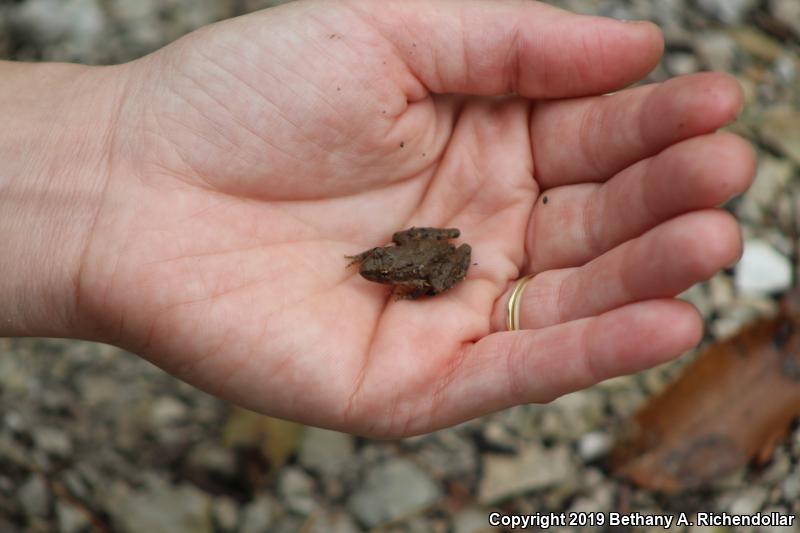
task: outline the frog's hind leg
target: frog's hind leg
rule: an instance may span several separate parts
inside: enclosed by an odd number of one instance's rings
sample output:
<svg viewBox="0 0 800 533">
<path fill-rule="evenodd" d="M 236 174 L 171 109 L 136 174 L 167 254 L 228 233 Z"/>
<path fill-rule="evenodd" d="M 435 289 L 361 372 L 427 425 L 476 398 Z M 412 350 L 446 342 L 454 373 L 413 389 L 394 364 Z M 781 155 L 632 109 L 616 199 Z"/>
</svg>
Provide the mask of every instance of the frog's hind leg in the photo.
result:
<svg viewBox="0 0 800 533">
<path fill-rule="evenodd" d="M 376 248 L 371 249 L 359 254 L 351 256 L 345 255 L 344 258 L 350 260 L 346 267 L 347 268 L 354 264 L 363 262 L 364 260 L 376 250 Z"/>
</svg>

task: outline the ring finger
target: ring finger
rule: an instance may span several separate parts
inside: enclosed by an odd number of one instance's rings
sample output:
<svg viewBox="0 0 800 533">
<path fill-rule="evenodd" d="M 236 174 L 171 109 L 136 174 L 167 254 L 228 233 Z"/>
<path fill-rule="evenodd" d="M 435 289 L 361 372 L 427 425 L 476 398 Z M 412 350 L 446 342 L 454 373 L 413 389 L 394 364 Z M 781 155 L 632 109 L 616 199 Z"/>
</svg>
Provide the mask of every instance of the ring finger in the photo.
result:
<svg viewBox="0 0 800 533">
<path fill-rule="evenodd" d="M 633 302 L 675 296 L 695 283 L 707 279 L 717 271 L 734 262 L 741 253 L 741 238 L 739 226 L 731 215 L 721 210 L 708 209 L 682 215 L 660 225 L 641 236 L 626 242 L 601 255 L 583 266 L 545 271 L 535 275 L 525 288 L 520 303 L 520 329 L 536 329 L 599 314 Z M 506 329 L 507 303 L 515 284 L 511 284 L 495 306 L 492 323 L 494 332 Z"/>
</svg>

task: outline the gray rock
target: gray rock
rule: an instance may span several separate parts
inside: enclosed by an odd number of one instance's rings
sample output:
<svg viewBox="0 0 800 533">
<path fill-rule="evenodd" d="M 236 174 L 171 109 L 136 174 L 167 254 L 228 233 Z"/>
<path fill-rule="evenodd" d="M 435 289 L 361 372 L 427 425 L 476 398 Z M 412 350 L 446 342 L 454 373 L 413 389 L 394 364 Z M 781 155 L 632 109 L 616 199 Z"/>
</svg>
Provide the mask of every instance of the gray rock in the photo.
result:
<svg viewBox="0 0 800 533">
<path fill-rule="evenodd" d="M 757 0 L 697 0 L 698 7 L 707 14 L 727 24 L 733 25 L 740 24 L 747 12 L 755 7 Z"/>
<path fill-rule="evenodd" d="M 309 470 L 330 477 L 338 476 L 342 471 L 348 467 L 354 456 L 354 448 L 353 437 L 343 433 L 310 427 L 304 431 L 298 454 L 298 462 Z"/>
<path fill-rule="evenodd" d="M 499 419 L 492 419 L 484 426 L 483 433 L 483 437 L 485 441 L 493 447 L 500 450 L 511 452 L 515 451 L 519 443 L 518 437 Z"/>
<path fill-rule="evenodd" d="M 539 445 L 535 444 L 522 449 L 518 455 L 511 456 L 492 454 L 484 455 L 484 475 L 478 490 L 478 502 L 487 505 L 494 504 L 510 497 L 557 484 L 574 475 L 574 466 L 565 447 L 547 450 Z"/>
<path fill-rule="evenodd" d="M 719 309 L 719 316 L 709 326 L 710 331 L 716 339 L 727 339 L 739 332 L 744 325 L 749 324 L 760 318 L 774 317 L 778 311 L 778 303 L 774 298 L 765 297 L 739 297 L 727 307 Z"/>
<path fill-rule="evenodd" d="M 576 499 L 569 508 L 569 513 L 581 514 L 584 513 L 604 513 L 613 509 L 615 493 L 613 485 L 609 483 L 607 486 L 593 490 L 587 495 Z M 597 529 L 602 531 L 602 528 Z"/>
<path fill-rule="evenodd" d="M 478 456 L 477 451 L 473 441 L 460 435 L 456 430 L 446 429 L 434 433 L 434 438 L 423 445 L 417 453 L 419 464 L 437 479 L 450 478 L 469 479 L 476 471 Z"/>
<path fill-rule="evenodd" d="M 56 505 L 56 514 L 59 533 L 82 533 L 90 530 L 91 524 L 85 512 L 65 502 L 59 501 Z"/>
<path fill-rule="evenodd" d="M 163 396 L 154 401 L 151 407 L 150 419 L 152 424 L 156 427 L 161 427 L 170 426 L 178 423 L 186 417 L 188 412 L 187 406 L 182 402 L 170 396 Z"/>
<path fill-rule="evenodd" d="M 794 172 L 794 167 L 790 161 L 773 157 L 769 155 L 764 154 L 759 157 L 756 179 L 746 193 L 740 198 L 737 210 L 738 215 L 754 222 L 765 223 L 771 222 L 765 219 L 766 213 L 774 213 L 776 209 L 776 202 L 780 196 L 786 194 L 788 185 Z"/>
<path fill-rule="evenodd" d="M 110 514 L 115 531 L 122 533 L 139 533 L 143 531 L 150 533 L 211 533 L 213 529 L 211 506 L 211 500 L 208 495 L 189 485 L 172 486 L 163 481 L 157 480 L 144 489 L 135 490 L 119 485 L 113 490 L 106 503 L 106 511 Z"/>
<path fill-rule="evenodd" d="M 768 491 L 765 487 L 753 486 L 742 491 L 731 501 L 729 509 L 730 513 L 739 515 L 746 514 L 753 514 L 759 511 L 767 500 L 768 496 Z"/>
<path fill-rule="evenodd" d="M 800 111 L 787 107 L 777 107 L 764 113 L 763 118 L 760 122 L 759 132 L 763 141 L 776 150 L 790 158 L 796 164 L 800 164 Z"/>
<path fill-rule="evenodd" d="M 777 19 L 785 23 L 790 25 L 795 32 L 800 36 L 800 3 L 796 0 L 769 0 L 769 9 L 772 15 Z"/>
<path fill-rule="evenodd" d="M 785 501 L 796 501 L 800 500 L 800 465 L 794 469 L 794 471 L 788 475 L 781 485 L 781 488 Z"/>
<path fill-rule="evenodd" d="M 735 285 L 738 292 L 742 295 L 750 296 L 767 294 L 786 291 L 791 285 L 792 279 L 792 265 L 788 258 L 781 254 L 766 242 L 758 239 L 745 240 L 743 256 L 735 268 Z"/>
<path fill-rule="evenodd" d="M 783 54 L 775 60 L 773 67 L 773 71 L 782 84 L 792 84 L 797 78 L 798 70 L 797 59 L 793 56 Z"/>
<path fill-rule="evenodd" d="M 697 72 L 701 68 L 697 58 L 694 54 L 686 53 L 673 53 L 666 56 L 664 60 L 667 69 L 671 75 L 676 76 L 685 75 Z"/>
<path fill-rule="evenodd" d="M 8 411 L 3 418 L 3 422 L 6 428 L 14 432 L 20 432 L 26 430 L 28 426 L 26 422 L 24 417 L 19 413 L 15 411 Z"/>
<path fill-rule="evenodd" d="M 190 468 L 196 470 L 203 471 L 213 475 L 221 477 L 225 479 L 231 479 L 236 476 L 237 471 L 236 458 L 233 450 L 212 442 L 202 442 L 193 448 L 188 457 L 187 461 Z"/>
<path fill-rule="evenodd" d="M 273 531 L 271 527 L 275 519 L 277 504 L 269 495 L 261 494 L 243 508 L 241 520 L 240 533 L 264 533 L 268 531 Z"/>
<path fill-rule="evenodd" d="M 218 529 L 224 532 L 233 532 L 237 527 L 239 519 L 239 508 L 234 500 L 225 496 L 221 496 L 214 499 L 212 504 L 213 508 L 212 510 L 214 522 Z"/>
<path fill-rule="evenodd" d="M 576 439 L 595 428 L 604 416 L 603 409 L 603 402 L 597 390 L 589 389 L 564 395 L 549 404 L 547 409 L 542 415 L 539 431 L 541 435 L 551 436 L 559 440 Z"/>
<path fill-rule="evenodd" d="M 288 509 L 300 515 L 308 515 L 318 506 L 314 498 L 314 481 L 304 472 L 298 468 L 292 467 L 285 467 L 280 471 L 277 485 L 278 493 L 280 498 L 285 504 Z"/>
<path fill-rule="evenodd" d="M 696 284 L 677 296 L 679 298 L 689 302 L 696 307 L 703 318 L 707 320 L 714 310 L 705 285 L 701 284 Z"/>
<path fill-rule="evenodd" d="M 304 527 L 305 533 L 357 533 L 361 530 L 347 513 L 340 509 L 334 511 L 330 511 L 320 514 L 315 514 Z"/>
<path fill-rule="evenodd" d="M 49 513 L 51 502 L 51 494 L 44 479 L 41 475 L 35 474 L 30 476 L 20 488 L 18 492 L 18 497 L 21 505 L 26 515 L 30 518 L 46 517 Z"/>
<path fill-rule="evenodd" d="M 105 25 L 105 16 L 95 0 L 28 0 L 19 4 L 16 10 L 10 14 L 10 20 L 13 30 L 24 35 L 29 39 L 41 45 L 45 45 L 64 40 L 71 40 L 86 43 L 92 43 L 102 32 Z"/>
<path fill-rule="evenodd" d="M 41 426 L 33 429 L 32 436 L 36 447 L 50 455 L 61 458 L 65 458 L 71 455 L 73 450 L 70 438 L 66 433 L 57 428 L 45 426 Z"/>
<path fill-rule="evenodd" d="M 395 525 L 390 526 L 385 529 L 385 533 L 441 533 L 446 530 L 433 520 L 425 516 L 414 516 Z"/>
<path fill-rule="evenodd" d="M 369 527 L 374 527 L 422 511 L 437 501 L 442 495 L 441 489 L 425 472 L 412 462 L 404 459 L 391 459 L 385 463 L 374 467 L 368 470 L 363 483 L 348 500 L 348 508 L 358 520 Z"/>
<path fill-rule="evenodd" d="M 719 31 L 708 31 L 699 35 L 695 43 L 699 55 L 708 68 L 714 71 L 729 72 L 732 70 L 737 50 L 737 45 L 735 41 L 727 32 Z"/>
<path fill-rule="evenodd" d="M 796 515 L 792 527 L 778 525 L 762 526 L 757 529 L 757 533 L 787 533 L 787 531 L 797 531 L 798 527 L 798 520 L 800 517 Z M 766 515 L 771 515 L 772 512 L 784 516 L 792 514 L 787 507 L 781 506 L 773 506 L 762 509 L 764 510 L 760 511 Z"/>
<path fill-rule="evenodd" d="M 489 511 L 475 507 L 470 507 L 459 511 L 452 517 L 453 533 L 488 533 L 497 531 L 497 528 L 489 526 L 487 516 L 488 518 Z"/>
<path fill-rule="evenodd" d="M 735 300 L 735 294 L 733 284 L 731 277 L 725 274 L 718 274 L 710 279 L 708 283 L 709 295 L 712 306 L 716 309 L 720 309 L 728 307 Z"/>
</svg>

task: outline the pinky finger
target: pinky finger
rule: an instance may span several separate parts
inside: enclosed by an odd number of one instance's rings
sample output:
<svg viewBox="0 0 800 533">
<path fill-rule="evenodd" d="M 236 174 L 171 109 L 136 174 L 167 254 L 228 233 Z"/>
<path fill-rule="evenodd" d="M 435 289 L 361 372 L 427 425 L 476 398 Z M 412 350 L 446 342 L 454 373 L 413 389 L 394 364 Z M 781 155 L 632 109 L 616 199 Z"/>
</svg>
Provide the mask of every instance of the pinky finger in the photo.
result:
<svg viewBox="0 0 800 533">
<path fill-rule="evenodd" d="M 596 316 L 535 330 L 525 330 L 492 334 L 467 347 L 457 374 L 452 377 L 440 400 L 449 407 L 441 410 L 464 420 L 518 404 L 548 402 L 562 395 L 584 388 L 613 377 L 641 371 L 677 357 L 698 343 L 702 335 L 703 322 L 695 308 L 686 302 L 672 299 L 662 299 L 633 303 Z"/>
</svg>

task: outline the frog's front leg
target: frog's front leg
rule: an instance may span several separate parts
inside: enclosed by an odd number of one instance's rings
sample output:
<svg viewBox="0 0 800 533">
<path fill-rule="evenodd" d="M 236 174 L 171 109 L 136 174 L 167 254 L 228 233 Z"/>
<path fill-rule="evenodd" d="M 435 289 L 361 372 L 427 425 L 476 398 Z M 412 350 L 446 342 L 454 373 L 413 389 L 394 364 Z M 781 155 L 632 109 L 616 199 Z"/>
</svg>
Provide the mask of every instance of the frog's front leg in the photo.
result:
<svg viewBox="0 0 800 533">
<path fill-rule="evenodd" d="M 434 228 L 424 227 L 420 228 L 412 227 L 412 228 L 398 232 L 393 235 L 392 240 L 395 244 L 400 245 L 413 241 L 426 240 L 443 240 L 457 238 L 460 234 L 460 230 L 453 228 Z"/>
<path fill-rule="evenodd" d="M 409 299 L 416 299 L 422 296 L 430 294 L 431 287 L 429 282 L 425 280 L 409 280 L 396 284 L 395 288 L 393 292 L 396 300 Z"/>
</svg>

